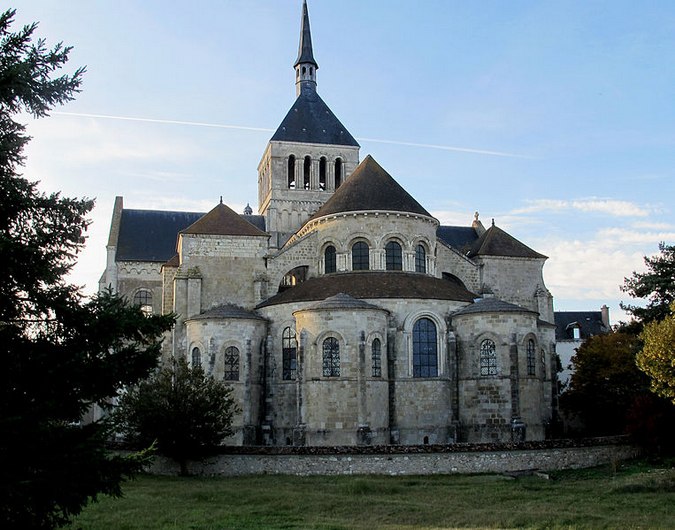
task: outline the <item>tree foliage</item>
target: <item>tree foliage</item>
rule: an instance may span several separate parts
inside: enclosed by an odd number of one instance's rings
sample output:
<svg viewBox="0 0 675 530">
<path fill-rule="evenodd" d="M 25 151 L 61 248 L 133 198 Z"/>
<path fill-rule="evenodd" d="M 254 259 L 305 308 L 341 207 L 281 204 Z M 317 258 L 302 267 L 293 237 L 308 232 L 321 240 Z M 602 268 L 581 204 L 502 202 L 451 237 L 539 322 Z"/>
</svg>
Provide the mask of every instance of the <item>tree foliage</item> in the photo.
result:
<svg viewBox="0 0 675 530">
<path fill-rule="evenodd" d="M 670 314 L 662 320 L 648 323 L 645 327 L 641 335 L 643 342 L 643 347 L 637 356 L 637 366 L 651 378 L 651 388 L 654 393 L 669 400 L 675 405 L 675 303 L 672 303 Z"/>
<path fill-rule="evenodd" d="M 45 117 L 53 106 L 70 101 L 80 89 L 84 67 L 69 75 L 55 75 L 66 64 L 71 48 L 58 44 L 49 50 L 42 38 L 33 43 L 36 23 L 12 33 L 13 10 L 0 14 L 0 250 L 2 273 L 0 277 L 0 471 L 0 525 L 4 528 L 50 528 L 65 523 L 100 493 L 119 495 L 121 479 L 140 467 L 138 459 L 112 456 L 103 447 L 110 428 L 104 421 L 81 426 L 79 420 L 94 403 L 104 405 L 121 385 L 133 384 L 156 367 L 162 333 L 171 327 L 172 317 L 145 317 L 141 311 L 109 292 L 87 301 L 78 287 L 69 284 L 66 277 L 84 243 L 88 221 L 86 216 L 93 206 L 91 199 L 65 199 L 57 193 L 45 194 L 18 172 L 24 162 L 23 150 L 29 139 L 24 125 L 15 120 L 21 111 L 36 117 Z"/>
<path fill-rule="evenodd" d="M 621 303 L 621 308 L 634 316 L 641 324 L 664 319 L 670 312 L 670 306 L 675 300 L 675 245 L 667 245 L 662 242 L 659 246 L 660 254 L 653 257 L 645 257 L 644 261 L 647 267 L 647 271 L 643 273 L 634 272 L 629 278 L 625 278 L 622 290 L 634 298 L 648 299 L 648 304 L 644 307 Z"/>
<path fill-rule="evenodd" d="M 181 466 L 182 475 L 187 473 L 187 460 L 199 458 L 209 453 L 222 443 L 223 438 L 232 434 L 231 425 L 233 416 L 237 411 L 230 386 L 205 374 L 201 366 L 189 367 L 184 358 L 179 358 L 122 395 L 115 416 L 118 427 L 128 440 L 143 448 L 155 443 L 159 452 L 176 460 Z"/>
</svg>

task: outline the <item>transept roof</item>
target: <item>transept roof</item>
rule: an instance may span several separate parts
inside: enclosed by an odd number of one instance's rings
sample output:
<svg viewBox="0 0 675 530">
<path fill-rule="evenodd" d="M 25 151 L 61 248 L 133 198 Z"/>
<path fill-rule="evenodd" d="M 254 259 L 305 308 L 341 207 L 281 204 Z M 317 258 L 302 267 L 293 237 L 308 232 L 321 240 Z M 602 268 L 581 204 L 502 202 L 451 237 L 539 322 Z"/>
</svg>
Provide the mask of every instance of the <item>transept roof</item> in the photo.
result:
<svg viewBox="0 0 675 530">
<path fill-rule="evenodd" d="M 493 224 L 484 234 L 475 241 L 468 254 L 469 257 L 482 256 L 495 256 L 514 257 L 537 258 L 547 258 L 547 257 L 535 251 Z"/>
<path fill-rule="evenodd" d="M 217 235 L 256 236 L 267 236 L 268 234 L 264 232 L 243 218 L 227 206 L 221 202 L 209 212 L 188 227 L 180 232 L 184 234 Z"/>
</svg>

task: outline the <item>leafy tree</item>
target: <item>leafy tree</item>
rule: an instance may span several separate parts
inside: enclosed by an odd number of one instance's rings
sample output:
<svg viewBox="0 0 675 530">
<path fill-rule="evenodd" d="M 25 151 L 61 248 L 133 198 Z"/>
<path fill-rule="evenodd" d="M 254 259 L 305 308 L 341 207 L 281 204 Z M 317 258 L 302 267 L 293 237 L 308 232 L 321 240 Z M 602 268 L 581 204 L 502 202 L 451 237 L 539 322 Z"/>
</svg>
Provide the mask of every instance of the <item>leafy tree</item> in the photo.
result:
<svg viewBox="0 0 675 530">
<path fill-rule="evenodd" d="M 664 319 L 670 312 L 669 307 L 675 300 L 675 245 L 667 245 L 662 242 L 659 246 L 660 254 L 653 257 L 645 257 L 644 260 L 648 270 L 643 273 L 633 272 L 632 276 L 624 279 L 622 290 L 634 298 L 648 299 L 647 305 L 642 307 L 621 303 L 621 308 L 634 316 L 641 324 Z"/>
<path fill-rule="evenodd" d="M 231 425 L 233 416 L 237 411 L 231 387 L 205 374 L 201 366 L 190 367 L 184 358 L 172 359 L 170 364 L 122 395 L 115 416 L 118 427 L 128 440 L 140 447 L 147 447 L 155 442 L 159 452 L 176 460 L 181 465 L 181 474 L 187 475 L 187 460 L 200 458 L 210 453 L 222 443 L 223 438 L 232 434 Z"/>
<path fill-rule="evenodd" d="M 109 455 L 103 446 L 109 431 L 105 421 L 80 426 L 79 421 L 92 404 L 103 404 L 121 386 L 135 383 L 156 367 L 162 333 L 172 325 L 172 316 L 145 318 L 141 310 L 108 292 L 87 301 L 78 288 L 65 281 L 83 244 L 88 222 L 86 216 L 93 206 L 92 200 L 62 198 L 58 193 L 44 194 L 17 172 L 24 163 L 23 149 L 29 140 L 24 125 L 14 119 L 21 111 L 36 117 L 45 117 L 53 106 L 70 101 L 80 89 L 84 67 L 69 75 L 55 76 L 67 61 L 71 48 L 58 44 L 49 50 L 42 39 L 32 43 L 37 24 L 28 25 L 16 32 L 9 31 L 16 12 L 10 10 L 0 14 L 0 257 L 0 365 L 0 528 L 50 528 L 65 523 L 99 493 L 119 495 L 121 481 L 140 466 L 139 459 Z"/>
<path fill-rule="evenodd" d="M 654 393 L 668 399 L 675 405 L 675 303 L 672 303 L 670 314 L 662 320 L 647 323 L 641 335 L 644 344 L 636 359 L 638 367 L 651 378 L 651 388 Z"/>
</svg>

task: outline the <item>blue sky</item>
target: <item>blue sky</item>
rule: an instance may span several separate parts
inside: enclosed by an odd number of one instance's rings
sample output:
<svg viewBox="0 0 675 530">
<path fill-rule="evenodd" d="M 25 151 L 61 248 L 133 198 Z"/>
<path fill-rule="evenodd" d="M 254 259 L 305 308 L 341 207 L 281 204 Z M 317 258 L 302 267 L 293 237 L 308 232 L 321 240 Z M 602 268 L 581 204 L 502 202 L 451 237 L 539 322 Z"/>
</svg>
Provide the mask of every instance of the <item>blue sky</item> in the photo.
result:
<svg viewBox="0 0 675 530">
<path fill-rule="evenodd" d="M 659 241 L 675 243 L 675 3 L 671 1 L 493 1 L 309 0 L 319 93 L 362 146 L 361 157 L 370 154 L 443 224 L 469 225 L 476 210 L 486 226 L 494 217 L 496 224 L 549 258 L 543 273 L 558 310 L 597 310 L 606 302 L 613 321 L 624 318 L 618 308 L 623 278 L 642 266 L 642 255 L 656 253 Z M 240 212 L 248 201 L 257 209 L 257 165 L 268 140 L 296 97 L 292 66 L 297 54 L 301 0 L 198 0 L 188 3 L 157 1 L 26 0 L 17 6 L 17 22 L 40 21 L 38 33 L 52 43 L 61 41 L 74 46 L 70 64 L 88 66 L 83 89 L 77 100 L 57 110 L 50 118 L 31 122 L 26 174 L 47 190 L 97 198 L 89 240 L 72 279 L 92 292 L 105 265 L 105 246 L 114 196 L 123 195 L 126 207 L 207 211 L 223 196 L 226 203 Z"/>
</svg>

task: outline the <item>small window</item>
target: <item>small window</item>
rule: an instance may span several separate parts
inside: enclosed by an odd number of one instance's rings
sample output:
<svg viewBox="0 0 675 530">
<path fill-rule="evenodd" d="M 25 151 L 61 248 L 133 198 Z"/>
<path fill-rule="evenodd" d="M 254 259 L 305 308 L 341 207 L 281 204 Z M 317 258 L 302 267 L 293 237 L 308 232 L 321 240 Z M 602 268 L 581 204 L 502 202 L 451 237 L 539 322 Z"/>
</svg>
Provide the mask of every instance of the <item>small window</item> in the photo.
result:
<svg viewBox="0 0 675 530">
<path fill-rule="evenodd" d="M 341 159 L 342 158 L 337 158 L 335 162 L 335 188 L 336 190 L 341 186 L 343 178 L 343 163 Z"/>
<path fill-rule="evenodd" d="M 394 241 L 390 241 L 385 247 L 386 259 L 386 270 L 402 270 L 402 249 L 400 244 Z"/>
<path fill-rule="evenodd" d="M 303 176 L 303 186 L 305 190 L 309 190 L 311 183 L 311 166 L 312 162 L 310 156 L 306 156 L 304 159 Z"/>
<path fill-rule="evenodd" d="M 302 69 L 302 74 L 305 75 L 307 70 L 306 71 L 306 67 L 303 66 Z"/>
<path fill-rule="evenodd" d="M 381 343 L 380 339 L 375 338 L 372 343 L 372 377 L 382 377 Z"/>
<path fill-rule="evenodd" d="M 573 329 L 573 339 L 576 340 L 580 340 L 581 338 L 580 328 L 577 326 L 576 325 Z"/>
<path fill-rule="evenodd" d="M 328 274 L 336 272 L 336 250 L 334 246 L 330 245 L 325 248 L 324 254 L 324 264 L 325 274 Z"/>
<path fill-rule="evenodd" d="M 231 346 L 226 349 L 224 355 L 224 380 L 229 381 L 239 381 L 239 350 L 235 347 Z"/>
<path fill-rule="evenodd" d="M 496 350 L 495 343 L 491 340 L 487 339 L 482 342 L 480 348 L 480 375 L 482 376 L 497 375 Z"/>
<path fill-rule="evenodd" d="M 199 348 L 198 347 L 194 347 L 191 354 L 192 366 L 193 368 L 200 367 L 201 367 L 201 353 Z"/>
<path fill-rule="evenodd" d="M 296 363 L 297 349 L 296 335 L 294 330 L 290 327 L 286 327 L 283 332 L 282 337 L 282 350 L 283 380 L 295 380 L 297 367 Z"/>
<path fill-rule="evenodd" d="M 294 155 L 290 155 L 288 161 L 288 171 L 287 175 L 288 179 L 288 189 L 296 189 L 295 173 L 295 169 L 296 159 Z"/>
<path fill-rule="evenodd" d="M 438 373 L 437 334 L 436 326 L 433 321 L 427 318 L 421 318 L 415 324 L 413 328 L 413 377 L 436 377 Z"/>
<path fill-rule="evenodd" d="M 319 189 L 323 191 L 326 189 L 326 167 L 327 163 L 325 157 L 321 157 L 319 165 Z"/>
<path fill-rule="evenodd" d="M 534 340 L 530 339 L 527 344 L 526 356 L 527 364 L 527 376 L 535 376 L 536 374 L 535 346 Z"/>
<path fill-rule="evenodd" d="M 356 242 L 352 247 L 352 270 L 369 270 L 369 247 L 367 243 L 363 242 Z"/>
<path fill-rule="evenodd" d="M 328 337 L 323 342 L 323 377 L 340 377 L 340 354 L 339 343 L 337 339 L 333 337 Z"/>
<path fill-rule="evenodd" d="M 135 293 L 133 300 L 134 305 L 139 306 L 142 312 L 147 316 L 153 314 L 152 299 L 152 292 L 146 289 L 141 289 Z"/>
<path fill-rule="evenodd" d="M 416 248 L 415 255 L 415 271 L 421 273 L 426 273 L 426 249 L 422 244 L 418 244 Z"/>
</svg>

